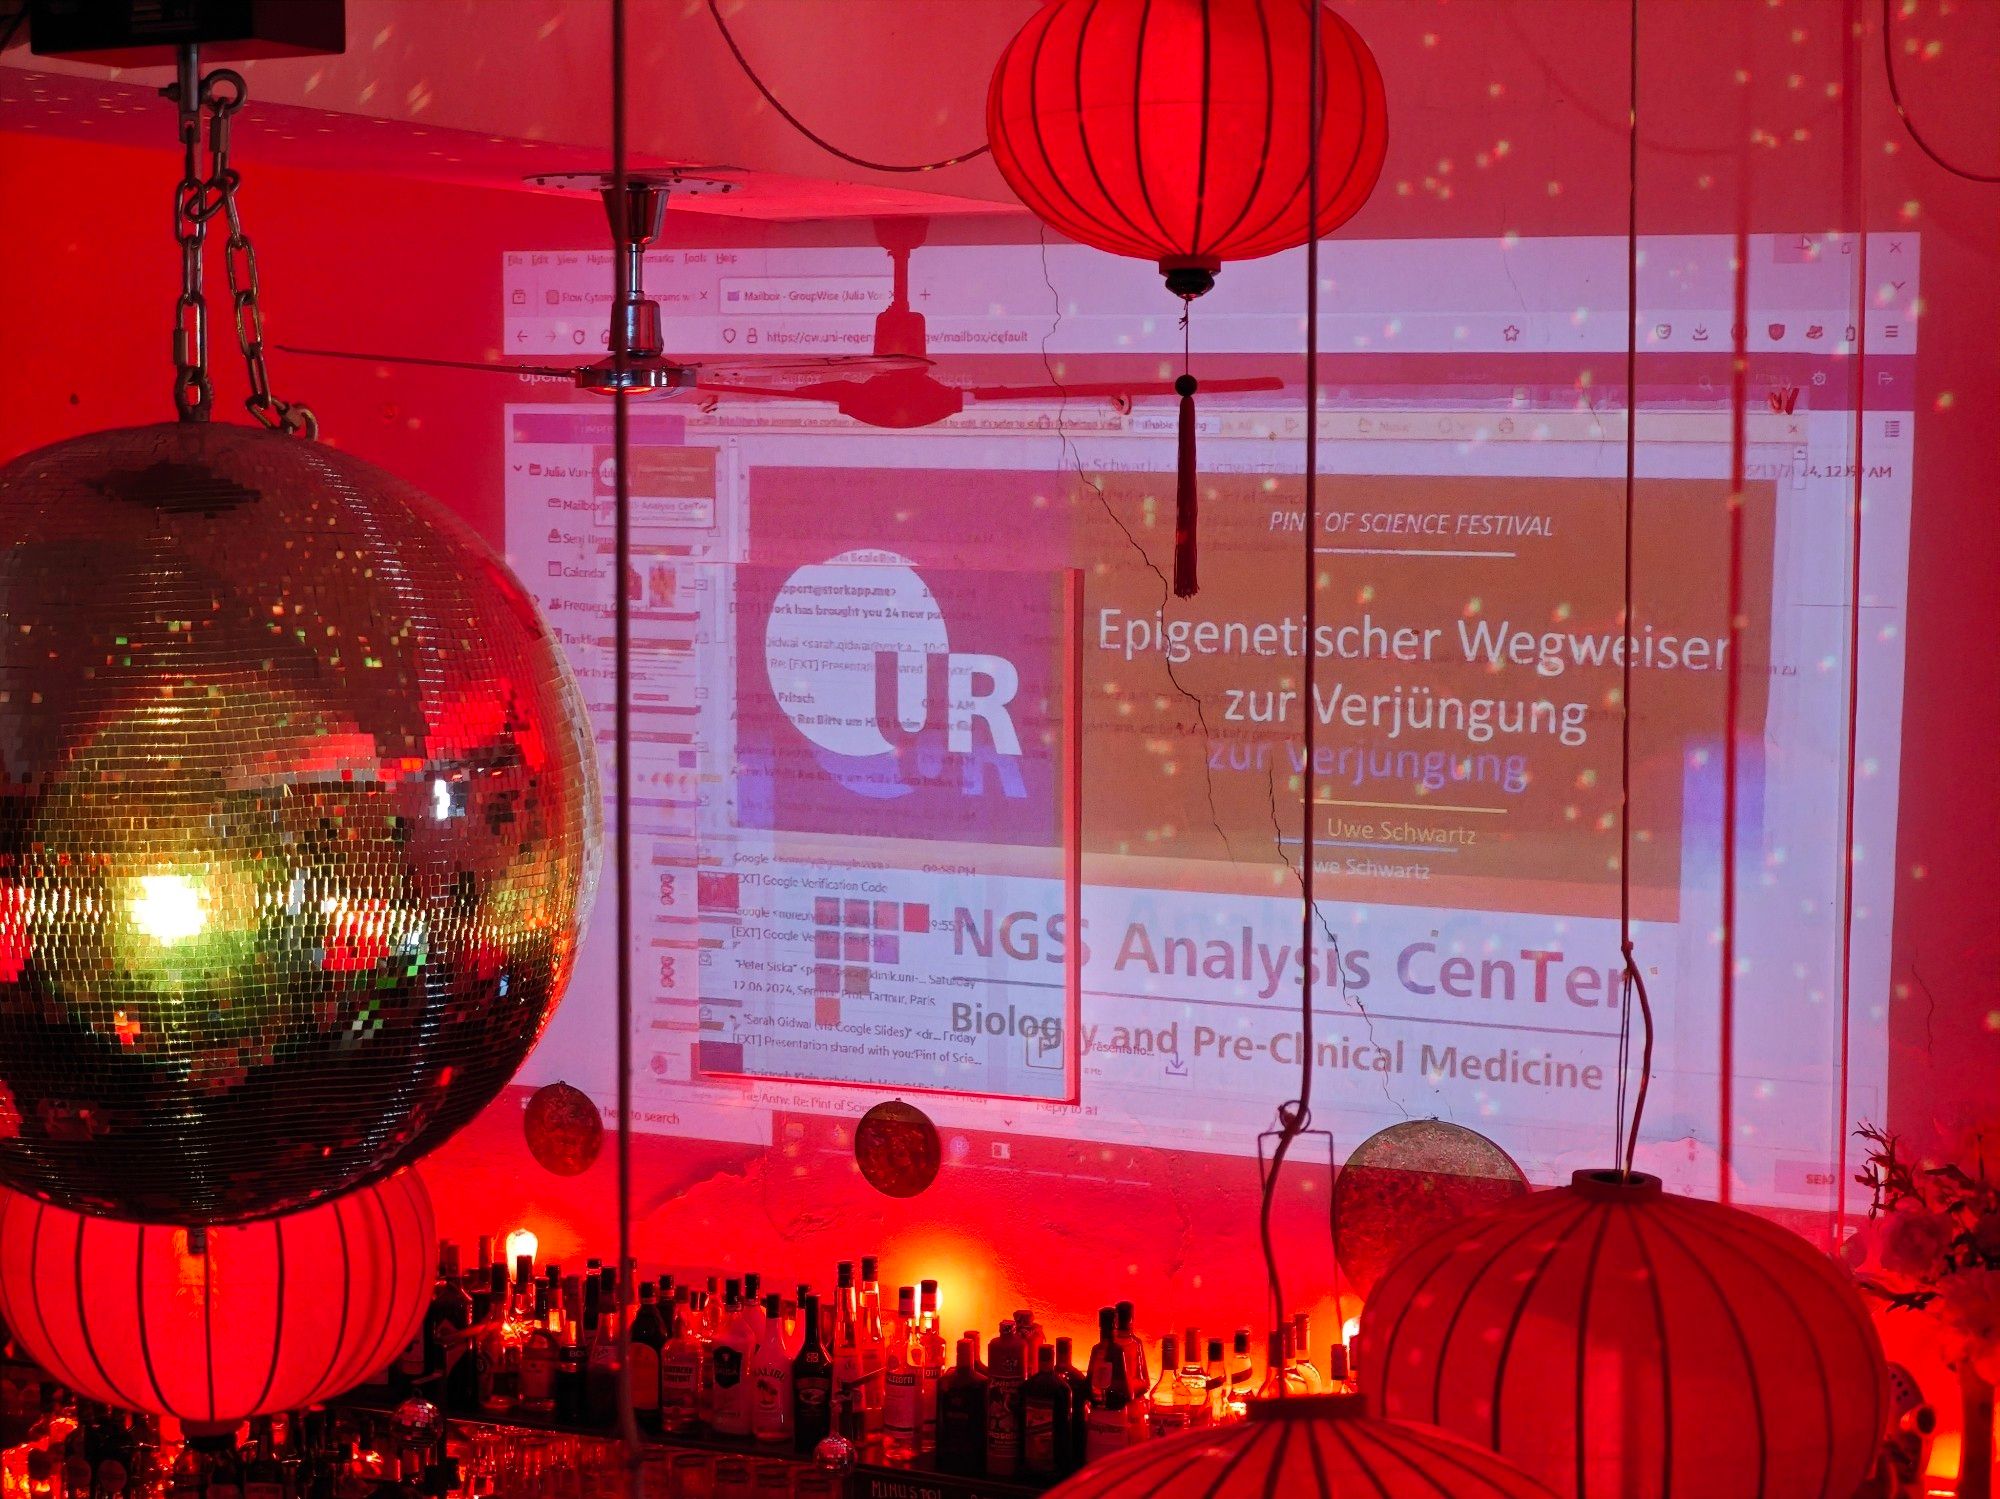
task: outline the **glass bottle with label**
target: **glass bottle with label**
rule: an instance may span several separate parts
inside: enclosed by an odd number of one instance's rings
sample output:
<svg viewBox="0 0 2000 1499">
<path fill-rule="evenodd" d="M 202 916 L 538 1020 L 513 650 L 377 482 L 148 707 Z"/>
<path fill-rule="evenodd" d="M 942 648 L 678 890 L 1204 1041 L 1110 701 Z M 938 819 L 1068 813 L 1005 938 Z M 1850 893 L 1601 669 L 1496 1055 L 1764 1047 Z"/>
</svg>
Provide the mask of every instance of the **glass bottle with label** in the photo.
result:
<svg viewBox="0 0 2000 1499">
<path fill-rule="evenodd" d="M 1011 1321 L 1002 1324 L 999 1334 L 988 1347 L 989 1377 L 987 1411 L 986 1472 L 992 1477 L 1014 1477 L 1020 1470 L 1022 1438 L 1022 1412 L 1021 1393 L 1025 1378 L 1025 1342 Z"/>
<path fill-rule="evenodd" d="M 792 1358 L 783 1324 L 781 1297 L 774 1292 L 765 1298 L 763 1335 L 753 1355 L 751 1435 L 761 1442 L 790 1444 L 792 1437 Z"/>
<path fill-rule="evenodd" d="M 1225 1399 L 1227 1413 L 1231 1419 L 1244 1419 L 1247 1414 L 1247 1402 L 1255 1390 L 1255 1371 L 1250 1347 L 1251 1331 L 1247 1326 L 1236 1331 L 1231 1352 L 1227 1360 L 1228 1389 Z"/>
<path fill-rule="evenodd" d="M 910 1286 L 899 1287 L 896 1321 L 886 1332 L 884 1439 L 886 1455 L 893 1461 L 906 1462 L 916 1459 L 920 1451 L 921 1417 L 918 1401 L 921 1354 L 916 1317 L 916 1289 Z"/>
<path fill-rule="evenodd" d="M 740 1281 L 732 1278 L 725 1282 L 723 1310 L 711 1353 L 713 1379 L 711 1425 L 717 1434 L 727 1436 L 748 1436 L 750 1431 L 750 1366 L 755 1347 L 753 1327 L 741 1302 Z"/>
<path fill-rule="evenodd" d="M 808 1293 L 802 1301 L 802 1337 L 791 1367 L 791 1393 L 793 1408 L 793 1435 L 796 1452 L 811 1455 L 821 1440 L 832 1434 L 834 1363 L 823 1342 L 819 1298 Z"/>
<path fill-rule="evenodd" d="M 551 1301 L 549 1287 L 543 1283 L 537 1286 L 534 1324 L 524 1343 L 521 1356 L 519 1405 L 522 1410 L 538 1414 L 551 1414 L 556 1408 L 556 1381 L 560 1369 L 563 1344 L 560 1305 Z"/>
<path fill-rule="evenodd" d="M 1069 1385 L 1071 1397 L 1069 1429 L 1066 1437 L 1067 1451 L 1065 1471 L 1074 1471 L 1083 1465 L 1086 1451 L 1087 1425 L 1091 1408 L 1091 1394 L 1089 1382 L 1084 1372 L 1074 1366 L 1072 1339 L 1060 1336 L 1055 1342 L 1056 1370 Z"/>
<path fill-rule="evenodd" d="M 1037 1348 L 1037 1372 L 1025 1381 L 1021 1391 L 1022 1421 L 1021 1467 L 1030 1478 L 1053 1479 L 1068 1471 L 1072 1396 L 1068 1382 L 1056 1369 L 1056 1350 L 1044 1343 Z"/>
<path fill-rule="evenodd" d="M 1325 1381 L 1312 1356 L 1310 1337 L 1310 1321 L 1308 1313 L 1300 1312 L 1293 1319 L 1295 1367 L 1308 1393 L 1320 1393 L 1325 1387 Z"/>
<path fill-rule="evenodd" d="M 867 1371 L 861 1408 L 864 1433 L 871 1439 L 879 1439 L 885 1429 L 887 1342 L 883 1326 L 876 1256 L 864 1256 L 860 1262 L 859 1306 L 858 1317 L 864 1350 L 863 1361 Z"/>
<path fill-rule="evenodd" d="M 1204 1349 L 1198 1328 L 1189 1326 L 1184 1333 L 1181 1351 L 1183 1358 L 1178 1370 L 1180 1400 L 1187 1413 L 1187 1424 L 1194 1426 L 1207 1425 L 1212 1416 Z"/>
<path fill-rule="evenodd" d="M 693 1327 L 694 1312 L 680 1315 L 681 1308 L 670 1305 L 668 1322 L 671 1335 L 661 1352 L 660 1399 L 660 1422 L 662 1430 L 669 1433 L 684 1433 L 698 1429 L 703 1419 L 707 1362 L 704 1347 Z"/>
<path fill-rule="evenodd" d="M 1176 1336 L 1168 1334 L 1161 1339 L 1161 1363 L 1159 1375 L 1150 1392 L 1149 1433 L 1155 1438 L 1176 1435 L 1186 1430 L 1191 1423 L 1191 1412 L 1183 1397 Z"/>
<path fill-rule="evenodd" d="M 962 1337 L 955 1347 L 955 1367 L 941 1378 L 939 1392 L 936 1453 L 939 1467 L 948 1473 L 977 1475 L 984 1473 L 989 1379 L 976 1367 L 971 1342 Z"/>
<path fill-rule="evenodd" d="M 1116 1337 L 1114 1308 L 1106 1307 L 1099 1312 L 1100 1338 L 1092 1350 L 1088 1375 L 1093 1403 L 1086 1420 L 1085 1461 L 1094 1462 L 1123 1449 L 1129 1443 L 1132 1397 L 1129 1367 Z"/>
<path fill-rule="evenodd" d="M 626 1376 L 629 1382 L 635 1420 L 642 1430 L 657 1433 L 661 1428 L 661 1379 L 662 1357 L 667 1340 L 667 1331 L 658 1306 L 656 1285 L 649 1281 L 639 1286 L 639 1306 L 632 1323 Z"/>
<path fill-rule="evenodd" d="M 939 1385 L 944 1371 L 945 1345 L 940 1325 L 938 1302 L 938 1282 L 926 1279 L 920 1283 L 918 1346 L 918 1382 L 919 1446 L 921 1451 L 934 1451 L 936 1443 L 937 1401 Z"/>
</svg>

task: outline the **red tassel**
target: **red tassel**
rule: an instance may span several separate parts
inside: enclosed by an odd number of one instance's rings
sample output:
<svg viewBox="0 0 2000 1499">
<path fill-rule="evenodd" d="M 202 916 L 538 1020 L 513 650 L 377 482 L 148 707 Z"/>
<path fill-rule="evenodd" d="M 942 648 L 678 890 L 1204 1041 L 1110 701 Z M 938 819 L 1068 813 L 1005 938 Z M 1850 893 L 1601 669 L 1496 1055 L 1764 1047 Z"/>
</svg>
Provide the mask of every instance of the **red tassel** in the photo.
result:
<svg viewBox="0 0 2000 1499">
<path fill-rule="evenodd" d="M 1183 374 L 1174 384 L 1179 396 L 1178 460 L 1173 587 L 1175 597 L 1188 598 L 1197 594 L 1197 462 L 1194 397 L 1198 384 L 1192 375 Z"/>
</svg>

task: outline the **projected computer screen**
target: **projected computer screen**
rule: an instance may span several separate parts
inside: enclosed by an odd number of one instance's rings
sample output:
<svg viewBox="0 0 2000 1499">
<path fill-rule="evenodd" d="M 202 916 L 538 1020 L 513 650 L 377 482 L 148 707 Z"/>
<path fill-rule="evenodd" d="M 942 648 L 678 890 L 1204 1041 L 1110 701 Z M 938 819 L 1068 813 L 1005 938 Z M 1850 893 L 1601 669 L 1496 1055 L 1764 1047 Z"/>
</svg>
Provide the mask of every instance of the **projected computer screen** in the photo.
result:
<svg viewBox="0 0 2000 1499">
<path fill-rule="evenodd" d="M 1182 327 L 1152 268 L 1065 245 L 880 245 L 659 252 L 647 264 L 672 351 L 693 358 L 800 358 L 920 349 L 933 364 L 811 374 L 795 392 L 701 391 L 632 405 L 631 703 L 637 1127 L 753 1146 L 919 1094 L 961 1161 L 1018 1160 L 1040 1141 L 1244 1156 L 1298 1082 L 1301 969 L 1314 978 L 1315 1117 L 1345 1151 L 1388 1122 L 1437 1115 L 1486 1132 L 1540 1181 L 1604 1160 L 1618 1093 L 1622 657 L 1631 655 L 1631 920 L 1659 1031 L 1641 1160 L 1676 1185 L 1780 1205 L 1827 1206 L 1846 1124 L 1881 1111 L 1919 243 L 1905 236 L 1858 238 L 1752 236 L 1743 371 L 1734 368 L 1732 239 L 1659 236 L 1643 243 L 1631 627 L 1624 629 L 1626 248 L 1617 238 L 1333 242 L 1324 248 L 1314 630 L 1307 634 L 1301 256 L 1228 266 L 1184 333 L 1199 393 L 1199 594 L 1170 594 Z M 506 409 L 507 549 L 577 669 L 610 767 L 612 554 L 609 405 L 554 385 Z M 505 255 L 505 347 L 541 359 L 601 355 L 611 272 L 603 255 L 523 250 Z M 602 904 L 570 994 L 523 1079 L 568 1078 L 610 1101 L 611 927 Z M 1734 798 L 1737 913 L 1733 1023 L 1722 1035 L 1723 808 Z M 1306 937 L 1298 884 L 1308 814 L 1320 918 Z M 1856 494 L 1866 497 L 1859 569 L 1850 540 Z"/>
</svg>

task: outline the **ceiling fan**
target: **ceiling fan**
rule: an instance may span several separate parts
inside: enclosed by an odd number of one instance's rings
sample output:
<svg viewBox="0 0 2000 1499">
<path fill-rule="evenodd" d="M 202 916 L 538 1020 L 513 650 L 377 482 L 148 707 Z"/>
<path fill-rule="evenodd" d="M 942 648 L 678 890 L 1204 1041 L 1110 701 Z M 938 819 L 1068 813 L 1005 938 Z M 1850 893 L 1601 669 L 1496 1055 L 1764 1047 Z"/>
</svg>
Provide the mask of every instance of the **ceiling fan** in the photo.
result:
<svg viewBox="0 0 2000 1499">
<path fill-rule="evenodd" d="M 862 378 L 827 378 L 779 387 L 756 387 L 731 383 L 726 375 L 702 379 L 700 389 L 710 392 L 828 402 L 853 420 L 882 428 L 909 428 L 930 425 L 961 412 L 967 401 L 1056 400 L 1067 398 L 1108 398 L 1121 401 L 1147 396 L 1175 396 L 1173 382 L 1124 381 L 962 386 L 938 379 L 928 356 L 925 317 L 910 306 L 909 263 L 912 251 L 925 242 L 928 221 L 921 218 L 891 218 L 876 222 L 877 239 L 891 257 L 893 277 L 891 302 L 876 317 L 873 361 L 848 360 L 842 373 L 861 365 Z M 1202 381 L 1204 393 L 1280 390 L 1285 382 L 1274 376 Z"/>
<path fill-rule="evenodd" d="M 658 239 L 670 193 L 728 193 L 738 185 L 732 180 L 676 169 L 628 172 L 622 200 L 611 173 L 533 175 L 526 180 L 539 187 L 567 191 L 590 190 L 602 197 L 617 251 L 628 259 L 628 292 L 612 309 L 613 328 L 622 327 L 627 353 L 622 377 L 612 356 L 574 366 L 462 360 L 281 345 L 286 352 L 306 356 L 564 379 L 591 393 L 642 396 L 698 389 L 774 395 L 786 394 L 785 382 L 858 369 L 888 374 L 919 373 L 929 359 L 896 352 L 886 356 L 834 356 L 787 360 L 681 360 L 665 354 L 660 305 L 646 294 L 643 276 L 644 251 Z M 759 379 L 781 382 L 773 386 L 757 386 Z"/>
</svg>

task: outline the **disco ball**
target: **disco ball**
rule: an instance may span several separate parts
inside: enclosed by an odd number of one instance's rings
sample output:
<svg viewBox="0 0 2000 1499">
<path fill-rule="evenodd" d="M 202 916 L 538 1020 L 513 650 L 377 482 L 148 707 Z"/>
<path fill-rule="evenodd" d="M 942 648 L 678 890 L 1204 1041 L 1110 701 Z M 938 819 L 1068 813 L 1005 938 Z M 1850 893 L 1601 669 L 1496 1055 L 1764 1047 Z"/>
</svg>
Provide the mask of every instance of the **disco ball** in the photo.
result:
<svg viewBox="0 0 2000 1499">
<path fill-rule="evenodd" d="M 507 568 L 471 530 L 406 483 L 328 447 L 258 430 L 189 422 L 97 433 L 45 448 L 0 468 L 0 1183 L 62 1206 L 143 1222 L 218 1224 L 292 1211 L 379 1178 L 439 1144 L 499 1092 L 535 1041 L 568 980 L 595 876 L 601 812 L 585 711 L 549 628 Z"/>
</svg>

